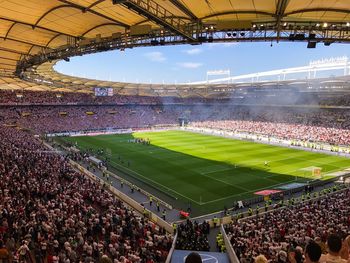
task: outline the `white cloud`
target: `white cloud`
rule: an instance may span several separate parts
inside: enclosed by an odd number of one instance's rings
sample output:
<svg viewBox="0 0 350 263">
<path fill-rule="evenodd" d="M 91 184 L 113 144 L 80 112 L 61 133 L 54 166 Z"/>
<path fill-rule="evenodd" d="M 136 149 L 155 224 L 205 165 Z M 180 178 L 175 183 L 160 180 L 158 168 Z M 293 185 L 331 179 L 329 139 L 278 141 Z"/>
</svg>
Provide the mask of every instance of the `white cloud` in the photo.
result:
<svg viewBox="0 0 350 263">
<path fill-rule="evenodd" d="M 144 54 L 145 57 L 152 61 L 158 62 L 162 62 L 166 60 L 166 58 L 162 52 L 155 51 L 153 52 L 149 52 Z"/>
<path fill-rule="evenodd" d="M 199 48 L 191 48 L 193 49 L 184 50 L 186 51 L 183 51 L 189 55 L 194 55 L 199 54 L 203 52 L 203 50 Z"/>
<path fill-rule="evenodd" d="M 212 43 L 208 44 L 209 49 L 210 48 L 217 47 L 224 47 L 226 48 L 236 46 L 240 43 L 236 42 L 224 42 L 222 43 Z"/>
<path fill-rule="evenodd" d="M 204 64 L 201 63 L 193 62 L 185 62 L 181 63 L 178 63 L 179 66 L 185 68 L 191 69 L 195 69 L 200 67 Z"/>
</svg>

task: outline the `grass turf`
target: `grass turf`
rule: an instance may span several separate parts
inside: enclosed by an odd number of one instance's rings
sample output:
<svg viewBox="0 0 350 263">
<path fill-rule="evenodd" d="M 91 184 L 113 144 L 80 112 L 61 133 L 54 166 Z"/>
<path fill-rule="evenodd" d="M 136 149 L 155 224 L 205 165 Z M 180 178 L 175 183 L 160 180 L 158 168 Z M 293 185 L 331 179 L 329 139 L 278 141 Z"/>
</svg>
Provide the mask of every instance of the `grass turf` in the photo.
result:
<svg viewBox="0 0 350 263">
<path fill-rule="evenodd" d="M 284 184 L 295 182 L 303 182 L 314 179 L 310 171 L 304 169 L 312 166 L 321 167 L 323 174 L 343 169 L 350 166 L 347 158 L 251 142 L 176 130 L 170 131 L 136 133 L 125 135 L 108 135 L 73 137 L 64 138 L 64 140 L 78 144 L 79 149 L 104 149 L 105 154 L 111 157 L 110 164 L 113 168 L 137 179 L 138 184 L 141 188 L 143 183 L 151 185 L 156 189 L 159 197 L 171 196 L 178 199 L 172 203 L 181 208 L 187 209 L 189 202 L 195 215 L 222 210 L 224 206 L 230 207 L 234 201 L 254 197 L 254 192 L 264 189 L 273 189 Z M 151 140 L 151 145 L 146 145 L 128 142 L 128 139 L 147 138 Z M 269 162 L 268 166 L 263 165 L 265 161 Z"/>
</svg>

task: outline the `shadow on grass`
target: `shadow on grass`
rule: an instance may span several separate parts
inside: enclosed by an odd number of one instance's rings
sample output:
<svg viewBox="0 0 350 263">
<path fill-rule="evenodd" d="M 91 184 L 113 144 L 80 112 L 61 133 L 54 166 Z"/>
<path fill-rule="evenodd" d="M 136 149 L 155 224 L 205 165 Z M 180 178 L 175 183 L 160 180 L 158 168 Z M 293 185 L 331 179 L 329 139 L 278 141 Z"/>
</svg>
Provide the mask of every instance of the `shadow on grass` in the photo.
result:
<svg viewBox="0 0 350 263">
<path fill-rule="evenodd" d="M 73 144 L 77 142 L 80 149 L 91 153 L 108 162 L 108 169 L 149 192 L 178 208 L 185 209 L 191 207 L 193 216 L 219 211 L 226 207 L 232 207 L 234 202 L 248 198 L 257 197 L 254 192 L 265 189 L 272 189 L 276 186 L 295 181 L 305 181 L 306 179 L 284 174 L 280 174 L 269 171 L 269 167 L 260 168 L 256 166 L 251 167 L 245 166 L 239 166 L 224 162 L 210 160 L 152 145 L 129 142 L 138 139 L 131 134 L 124 135 L 105 135 L 92 137 L 88 136 L 80 137 L 69 137 L 62 139 L 66 142 Z"/>
</svg>

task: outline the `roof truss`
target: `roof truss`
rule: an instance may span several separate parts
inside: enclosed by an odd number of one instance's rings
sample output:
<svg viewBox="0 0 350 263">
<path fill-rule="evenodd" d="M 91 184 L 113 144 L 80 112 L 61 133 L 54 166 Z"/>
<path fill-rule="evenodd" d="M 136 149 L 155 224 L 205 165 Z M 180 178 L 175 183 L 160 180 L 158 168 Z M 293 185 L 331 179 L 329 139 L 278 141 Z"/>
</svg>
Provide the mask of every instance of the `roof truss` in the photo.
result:
<svg viewBox="0 0 350 263">
<path fill-rule="evenodd" d="M 80 10 L 84 13 L 84 12 L 88 12 L 105 19 L 109 21 L 113 22 L 117 25 L 127 28 L 129 28 L 129 25 L 122 22 L 114 19 L 98 12 L 88 7 L 86 7 L 70 2 L 66 0 L 56 0 L 58 1 L 69 6 L 73 8 L 76 8 Z M 102 0 L 101 2 L 103 2 Z"/>
<path fill-rule="evenodd" d="M 167 10 L 162 6 L 153 0 L 113 0 L 113 4 L 121 4 L 137 13 L 142 15 L 159 25 L 191 41 L 195 41 L 197 39 L 193 35 L 193 27 L 189 25 L 188 21 L 185 20 L 178 17 Z"/>
</svg>

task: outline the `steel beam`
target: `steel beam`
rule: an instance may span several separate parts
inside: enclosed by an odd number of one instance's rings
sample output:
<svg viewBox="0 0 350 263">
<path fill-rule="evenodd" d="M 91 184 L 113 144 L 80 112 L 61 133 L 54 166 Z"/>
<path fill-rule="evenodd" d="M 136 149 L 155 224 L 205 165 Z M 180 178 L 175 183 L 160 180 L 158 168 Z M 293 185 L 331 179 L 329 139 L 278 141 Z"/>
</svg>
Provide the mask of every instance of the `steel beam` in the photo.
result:
<svg viewBox="0 0 350 263">
<path fill-rule="evenodd" d="M 37 25 L 36 26 L 33 24 L 24 22 L 17 20 L 1 17 L 0 16 L 0 20 L 8 21 L 11 22 L 15 22 L 16 24 L 20 24 L 24 25 L 29 26 L 34 30 L 36 28 L 53 33 L 57 33 L 56 34 L 60 33 L 60 34 L 76 38 L 77 36 L 72 35 L 68 33 L 58 31 L 45 27 Z"/>
<path fill-rule="evenodd" d="M 18 59 L 8 58 L 4 57 L 0 57 L 0 59 L 2 59 L 12 61 L 16 61 L 16 62 L 20 60 Z"/>
<path fill-rule="evenodd" d="M 12 67 L 14 67 L 15 69 L 16 65 L 17 64 L 9 64 L 0 62 L 0 68 L 1 66 L 2 65 Z"/>
<path fill-rule="evenodd" d="M 87 7 L 82 6 L 71 2 L 66 0 L 56 0 L 58 1 L 65 4 L 69 5 L 71 7 L 79 9 L 83 12 L 88 12 L 100 17 L 104 18 L 105 19 L 113 22 L 117 24 L 118 25 L 122 26 L 126 28 L 129 28 L 129 25 L 117 20 L 113 19 L 113 18 L 100 13 Z"/>
<path fill-rule="evenodd" d="M 272 13 L 267 12 L 263 11 L 247 10 L 237 10 L 233 11 L 229 11 L 214 13 L 211 14 L 200 18 L 201 20 L 210 18 L 220 16 L 228 15 L 245 14 L 251 14 L 264 15 L 273 17 L 275 15 Z"/>
<path fill-rule="evenodd" d="M 0 47 L 0 51 L 5 51 L 6 52 L 18 54 L 22 55 L 26 55 L 27 54 L 13 49 L 11 49 Z"/>
<path fill-rule="evenodd" d="M 189 23 L 186 20 L 176 17 L 176 15 L 170 12 L 153 0 L 127 0 L 123 1 L 114 1 L 115 5 L 117 2 L 125 7 L 134 11 L 139 14 L 144 16 L 154 22 L 171 31 L 176 34 L 180 35 L 185 38 L 191 41 L 197 41 L 196 37 L 193 36 L 198 32 L 198 25 Z"/>
<path fill-rule="evenodd" d="M 53 40 L 62 35 L 63 34 L 59 33 L 57 34 L 50 39 L 46 44 L 45 47 L 48 47 Z"/>
<path fill-rule="evenodd" d="M 339 13 L 350 14 L 350 10 L 348 9 L 329 8 L 310 8 L 306 9 L 302 9 L 294 10 L 283 15 L 287 16 L 295 14 L 311 12 L 323 12 L 321 11 L 328 12 L 334 12 Z"/>
<path fill-rule="evenodd" d="M 214 42 L 218 43 L 229 42 L 249 42 L 254 41 L 258 42 L 263 41 L 268 42 L 277 40 L 282 41 L 308 42 L 311 33 L 314 34 L 313 39 L 318 42 L 337 43 L 350 43 L 350 34 L 346 28 L 341 28 L 337 30 L 330 28 L 317 27 L 311 23 L 307 25 L 299 26 L 297 23 L 287 27 L 283 27 L 278 35 L 275 22 L 270 22 L 264 24 L 254 25 L 248 30 L 240 30 L 233 36 L 232 31 L 214 31 L 210 34 L 206 34 L 205 30 L 200 34 L 204 37 L 195 43 L 201 43 Z M 69 49 L 59 49 L 50 51 L 43 55 L 38 54 L 27 58 L 23 57 L 18 64 L 18 70 L 24 69 L 34 65 L 40 64 L 51 59 L 61 59 L 69 57 L 100 52 L 105 50 L 104 47 L 108 47 L 108 50 L 113 50 L 145 46 L 164 45 L 176 45 L 194 43 L 180 35 L 174 35 L 173 31 L 164 30 L 163 32 L 158 32 L 156 36 L 153 31 L 152 35 L 136 36 L 131 36 L 128 34 L 122 34 L 120 39 L 112 39 L 109 37 L 101 38 L 101 43 L 92 42 L 85 46 L 70 47 Z M 296 39 L 291 37 L 290 34 L 299 34 L 304 35 L 303 38 Z M 7 51 L 17 53 L 13 50 L 6 50 Z M 227 36 L 230 32 L 230 37 Z"/>
<path fill-rule="evenodd" d="M 95 29 L 105 26 L 119 26 L 119 27 L 121 26 L 114 23 L 102 23 L 104 24 L 97 25 L 91 28 L 84 32 L 81 36 L 83 37 L 87 34 Z"/>
<path fill-rule="evenodd" d="M 3 39 L 5 41 L 7 40 L 16 42 L 28 45 L 37 46 L 37 47 L 46 48 L 46 46 L 30 42 L 22 40 L 12 38 L 6 37 L 4 37 L 0 36 L 0 39 Z"/>
<path fill-rule="evenodd" d="M 4 39 L 5 39 L 5 41 L 8 36 L 13 27 L 16 25 L 16 22 L 13 22 L 13 23 L 9 28 L 6 33 Z"/>
<path fill-rule="evenodd" d="M 187 15 L 193 20 L 198 20 L 198 17 L 190 10 L 178 0 L 170 0 L 170 2 L 180 10 Z"/>
<path fill-rule="evenodd" d="M 276 12 L 275 14 L 277 21 L 276 20 L 277 38 L 277 44 L 279 41 L 281 30 L 281 22 L 284 16 L 285 11 L 287 6 L 289 2 L 289 0 L 278 0 L 276 8 Z"/>
<path fill-rule="evenodd" d="M 39 24 L 41 20 L 45 18 L 47 15 L 56 10 L 63 8 L 75 8 L 69 5 L 65 4 L 64 5 L 56 6 L 52 8 L 47 11 L 42 15 L 39 18 L 35 23 L 34 26 L 35 27 Z"/>
<path fill-rule="evenodd" d="M 107 0 L 96 0 L 98 1 L 94 2 L 87 7 L 85 8 L 83 12 L 86 12 L 93 7 Z"/>
</svg>

